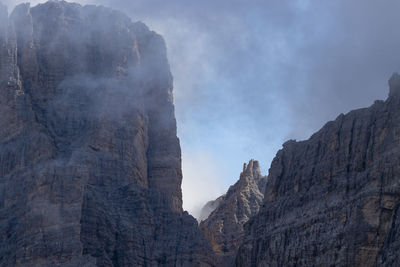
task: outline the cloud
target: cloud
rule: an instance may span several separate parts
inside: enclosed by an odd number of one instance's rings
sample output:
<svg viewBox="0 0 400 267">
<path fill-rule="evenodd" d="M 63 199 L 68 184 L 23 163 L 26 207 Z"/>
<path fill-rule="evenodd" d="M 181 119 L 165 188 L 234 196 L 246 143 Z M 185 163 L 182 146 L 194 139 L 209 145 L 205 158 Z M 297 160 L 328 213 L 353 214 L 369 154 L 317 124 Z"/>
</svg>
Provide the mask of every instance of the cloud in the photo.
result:
<svg viewBox="0 0 400 267">
<path fill-rule="evenodd" d="M 371 104 L 376 99 L 384 99 L 387 94 L 387 80 L 391 73 L 400 70 L 400 34 L 398 33 L 400 2 L 396 0 L 378 1 L 353 0 L 322 1 L 318 0 L 251 1 L 237 0 L 204 1 L 120 0 L 79 1 L 81 3 L 96 3 L 122 10 L 135 20 L 142 20 L 152 29 L 162 34 L 166 40 L 170 64 L 174 75 L 176 112 L 178 123 L 178 132 L 182 145 L 184 168 L 184 207 L 192 211 L 205 200 L 203 196 L 213 197 L 204 185 L 213 182 L 226 187 L 234 183 L 240 172 L 242 164 L 252 158 L 260 160 L 265 173 L 280 144 L 289 138 L 302 139 L 307 138 L 327 121 L 333 119 L 340 113 Z M 12 5 L 16 1 L 5 1 Z M 200 188 L 194 194 L 194 188 Z"/>
<path fill-rule="evenodd" d="M 221 178 L 227 170 L 225 169 L 230 167 L 229 166 L 220 164 L 213 156 L 207 153 L 207 151 L 201 151 L 197 150 L 194 152 L 189 151 L 183 159 L 182 165 L 185 176 L 190 177 L 190 179 L 184 179 L 182 185 L 182 189 L 184 193 L 183 197 L 184 203 L 184 208 L 189 209 L 192 215 L 196 217 L 200 216 L 200 211 L 203 205 L 210 200 L 216 198 L 224 193 L 226 186 Z"/>
</svg>

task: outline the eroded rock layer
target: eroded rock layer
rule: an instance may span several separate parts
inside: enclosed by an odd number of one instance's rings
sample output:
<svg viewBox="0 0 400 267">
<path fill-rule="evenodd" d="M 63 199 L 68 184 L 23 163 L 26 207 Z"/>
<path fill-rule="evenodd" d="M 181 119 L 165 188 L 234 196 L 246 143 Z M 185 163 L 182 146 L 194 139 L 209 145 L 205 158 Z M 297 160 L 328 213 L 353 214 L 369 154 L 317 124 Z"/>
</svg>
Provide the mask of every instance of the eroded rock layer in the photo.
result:
<svg viewBox="0 0 400 267">
<path fill-rule="evenodd" d="M 217 199 L 217 206 L 205 220 L 200 223 L 200 227 L 204 232 L 216 255 L 217 261 L 217 266 L 233 266 L 237 250 L 244 237 L 244 224 L 252 217 L 257 214 L 262 203 L 263 199 L 263 193 L 266 181 L 266 177 L 261 175 L 260 167 L 258 161 L 251 160 L 248 164 L 244 164 L 243 170 L 237 183 L 231 186 L 225 195 Z"/>
<path fill-rule="evenodd" d="M 285 143 L 272 162 L 266 187 L 264 203 L 258 214 L 246 225 L 246 238 L 238 253 L 236 261 L 237 266 L 400 266 L 399 240 L 400 210 L 400 77 L 396 74 L 389 80 L 390 92 L 387 101 L 376 101 L 371 107 L 353 111 L 328 123 L 308 140 L 300 142 L 290 141 Z"/>
<path fill-rule="evenodd" d="M 51 1 L 32 8 L 27 4 L 18 5 L 8 17 L 7 8 L 0 6 L 0 266 L 212 266 L 212 252 L 194 218 L 182 211 L 180 145 L 177 137 L 172 96 L 172 79 L 169 69 L 163 39 L 141 23 L 133 23 L 123 14 L 103 7 L 85 6 L 58 1 Z"/>
</svg>

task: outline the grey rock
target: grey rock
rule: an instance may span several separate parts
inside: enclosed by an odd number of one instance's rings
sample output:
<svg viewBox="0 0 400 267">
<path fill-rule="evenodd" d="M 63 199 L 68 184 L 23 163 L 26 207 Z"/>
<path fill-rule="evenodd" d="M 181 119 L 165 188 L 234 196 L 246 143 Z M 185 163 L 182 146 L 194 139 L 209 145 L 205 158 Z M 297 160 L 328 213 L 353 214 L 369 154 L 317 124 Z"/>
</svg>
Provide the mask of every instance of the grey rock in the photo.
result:
<svg viewBox="0 0 400 267">
<path fill-rule="evenodd" d="M 244 164 L 243 169 L 239 179 L 234 185 L 230 187 L 226 194 L 218 199 L 219 204 L 204 221 L 200 222 L 200 227 L 204 232 L 211 245 L 216 256 L 217 266 L 233 266 L 236 252 L 244 237 L 244 224 L 252 217 L 257 214 L 262 203 L 263 195 L 260 190 L 263 190 L 266 182 L 266 177 L 261 174 L 259 162 L 251 159 L 248 164 Z"/>
<path fill-rule="evenodd" d="M 272 162 L 265 191 L 265 198 L 259 213 L 246 224 L 246 237 L 237 254 L 236 266 L 400 266 L 400 260 L 400 234 L 400 219 L 399 215 L 400 199 L 400 94 L 399 77 L 396 73 L 390 80 L 390 95 L 386 101 L 377 101 L 371 107 L 352 111 L 345 115 L 341 114 L 336 120 L 328 123 L 308 140 L 299 142 L 289 141 L 285 143 Z"/>
<path fill-rule="evenodd" d="M 98 6 L 82 6 L 62 1 L 51 1 L 32 8 L 27 4 L 18 5 L 9 17 L 5 6 L 0 6 L 0 266 L 209 266 L 214 265 L 212 251 L 195 219 L 182 210 L 181 182 L 182 178 L 180 145 L 177 137 L 172 94 L 172 82 L 163 39 L 140 22 L 134 23 L 126 16 L 113 10 Z"/>
</svg>

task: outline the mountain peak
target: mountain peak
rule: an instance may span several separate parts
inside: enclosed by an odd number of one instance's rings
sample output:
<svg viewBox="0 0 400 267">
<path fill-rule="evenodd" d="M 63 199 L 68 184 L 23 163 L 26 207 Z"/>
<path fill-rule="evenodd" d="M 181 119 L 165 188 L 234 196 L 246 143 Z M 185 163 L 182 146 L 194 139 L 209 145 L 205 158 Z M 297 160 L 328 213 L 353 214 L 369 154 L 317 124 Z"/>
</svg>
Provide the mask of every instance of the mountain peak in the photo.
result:
<svg viewBox="0 0 400 267">
<path fill-rule="evenodd" d="M 241 178 L 243 176 L 248 176 L 253 178 L 256 180 L 260 179 L 260 177 L 262 177 L 260 166 L 259 162 L 257 160 L 251 159 L 248 164 L 244 163 L 243 166 L 243 170 L 241 174 Z"/>
<path fill-rule="evenodd" d="M 200 223 L 200 227 L 204 232 L 212 247 L 217 257 L 217 266 L 232 266 L 235 254 L 243 237 L 244 229 L 244 224 L 257 213 L 262 203 L 264 190 L 267 178 L 261 174 L 260 165 L 258 161 L 251 159 L 248 163 L 244 163 L 242 172 L 238 181 L 230 187 L 226 194 L 213 201 L 208 203 L 203 209 L 207 209 L 214 208 L 209 217 Z"/>
</svg>

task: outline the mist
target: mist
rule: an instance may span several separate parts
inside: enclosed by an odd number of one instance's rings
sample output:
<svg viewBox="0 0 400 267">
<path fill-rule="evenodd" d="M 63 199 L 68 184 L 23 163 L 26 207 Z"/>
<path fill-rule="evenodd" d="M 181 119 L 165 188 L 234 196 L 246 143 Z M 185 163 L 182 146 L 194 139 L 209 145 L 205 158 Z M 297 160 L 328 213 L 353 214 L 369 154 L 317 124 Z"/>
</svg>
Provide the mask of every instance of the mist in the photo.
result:
<svg viewBox="0 0 400 267">
<path fill-rule="evenodd" d="M 379 1 L 346 0 L 330 1 L 305 0 L 289 1 L 209 1 L 174 1 L 149 0 L 145 1 L 99 0 L 95 1 L 76 1 L 82 4 L 100 4 L 122 11 L 130 16 L 133 21 L 143 21 L 151 29 L 162 35 L 166 41 L 168 57 L 174 79 L 174 94 L 179 137 L 181 141 L 184 177 L 183 182 L 184 208 L 196 216 L 199 208 L 206 202 L 224 193 L 228 187 L 238 179 L 243 163 L 254 157 L 261 162 L 262 171 L 266 174 L 272 158 L 286 139 L 306 139 L 328 121 L 353 109 L 368 106 L 376 99 L 385 99 L 388 93 L 387 82 L 392 72 L 400 71 L 400 36 L 396 26 L 400 24 L 400 2 L 395 0 Z M 20 1 L 2 1 L 11 8 Z M 44 1 L 31 1 L 33 5 Z"/>
</svg>

